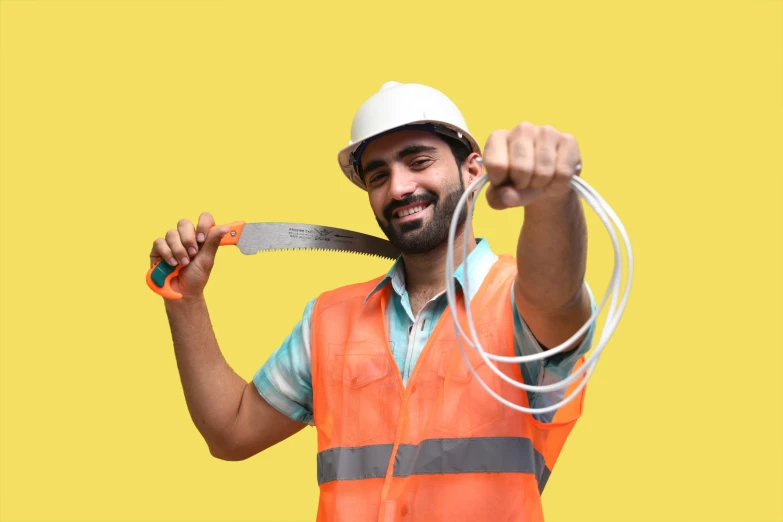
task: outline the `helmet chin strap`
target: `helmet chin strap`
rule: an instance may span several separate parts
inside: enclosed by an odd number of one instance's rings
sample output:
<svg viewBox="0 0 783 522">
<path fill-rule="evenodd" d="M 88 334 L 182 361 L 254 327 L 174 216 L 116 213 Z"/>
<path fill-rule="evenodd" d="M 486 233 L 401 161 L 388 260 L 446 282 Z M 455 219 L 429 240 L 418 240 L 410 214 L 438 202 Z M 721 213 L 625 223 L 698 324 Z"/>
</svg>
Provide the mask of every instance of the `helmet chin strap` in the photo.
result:
<svg viewBox="0 0 783 522">
<path fill-rule="evenodd" d="M 477 381 L 490 395 L 503 404 L 517 411 L 533 414 L 541 414 L 554 411 L 572 401 L 582 390 L 591 376 L 604 349 L 615 330 L 625 309 L 630 291 L 633 272 L 633 257 L 629 237 L 619 218 L 610 206 L 589 184 L 579 177 L 572 177 L 570 184 L 572 189 L 580 195 L 597 214 L 606 227 L 614 248 L 614 267 L 607 291 L 594 313 L 583 326 L 562 344 L 540 353 L 523 356 L 502 356 L 485 352 L 478 339 L 470 306 L 468 281 L 465 277 L 463 292 L 464 304 L 470 335 L 466 334 L 457 317 L 456 286 L 454 280 L 454 245 L 459 213 L 472 193 L 478 195 L 489 180 L 484 173 L 467 188 L 456 207 L 449 231 L 446 265 L 446 287 L 449 306 L 454 322 L 458 345 L 469 370 Z M 565 350 L 583 336 L 601 313 L 611 295 L 611 302 L 601 335 L 593 352 L 578 371 L 556 383 L 541 386 L 529 385 L 514 380 L 498 368 L 493 361 L 504 363 L 525 363 L 549 358 Z M 542 408 L 529 408 L 510 402 L 499 395 L 482 380 L 472 366 L 463 347 L 461 338 L 479 354 L 488 367 L 502 379 L 513 386 L 527 391 L 541 393 L 564 389 L 584 375 L 576 389 L 558 403 Z M 622 250 L 616 232 L 621 236 L 627 257 L 627 275 L 625 287 L 620 298 L 622 275 Z M 463 253 L 464 272 L 468 273 L 468 234 L 464 234 Z M 471 226 L 474 206 L 477 196 L 468 203 L 469 215 L 466 226 Z"/>
</svg>

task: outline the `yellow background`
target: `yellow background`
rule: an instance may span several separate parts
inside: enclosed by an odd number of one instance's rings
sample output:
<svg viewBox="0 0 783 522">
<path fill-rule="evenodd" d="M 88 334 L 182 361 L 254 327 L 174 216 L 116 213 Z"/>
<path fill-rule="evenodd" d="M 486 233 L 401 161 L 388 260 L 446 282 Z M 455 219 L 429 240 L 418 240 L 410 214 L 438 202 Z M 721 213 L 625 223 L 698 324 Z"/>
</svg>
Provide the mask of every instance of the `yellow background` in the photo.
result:
<svg viewBox="0 0 783 522">
<path fill-rule="evenodd" d="M 297 221 L 337 226 L 380 235 L 364 195 L 341 176 L 335 156 L 348 141 L 353 111 L 386 80 L 427 83 L 446 92 L 460 106 L 478 140 L 524 120 L 554 126 L 577 136 L 584 156 L 584 177 L 611 203 L 630 232 L 637 264 L 630 305 L 588 388 L 586 413 L 574 431 L 543 497 L 549 521 L 770 521 L 783 519 L 783 471 L 781 407 L 781 118 L 783 114 L 783 6 L 780 1 L 676 2 L 372 2 L 2 1 L 2 151 L 2 351 L 0 358 L 0 518 L 4 521 L 293 521 L 313 519 L 316 505 L 315 432 L 312 428 L 243 463 L 213 460 L 189 418 L 182 395 L 162 302 L 143 284 L 151 242 L 184 218 L 209 210 L 221 221 Z M 243 256 L 234 248 L 220 254 L 207 296 L 220 345 L 232 367 L 248 380 L 289 332 L 309 299 L 326 289 L 382 274 L 389 262 L 351 255 L 288 253 Z M 513 253 L 522 211 L 494 212 L 482 198 L 474 224 L 498 252 Z M 590 211 L 589 281 L 600 297 L 611 270 L 611 251 L 605 232 Z"/>
</svg>

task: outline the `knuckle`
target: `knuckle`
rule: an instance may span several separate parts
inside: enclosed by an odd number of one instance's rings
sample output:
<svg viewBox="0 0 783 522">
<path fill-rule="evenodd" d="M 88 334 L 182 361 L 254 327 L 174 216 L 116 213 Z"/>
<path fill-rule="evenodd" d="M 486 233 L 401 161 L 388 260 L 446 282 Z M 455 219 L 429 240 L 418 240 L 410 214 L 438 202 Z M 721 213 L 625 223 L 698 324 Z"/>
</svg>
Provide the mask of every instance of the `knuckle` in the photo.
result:
<svg viewBox="0 0 783 522">
<path fill-rule="evenodd" d="M 554 177 L 554 169 L 546 169 L 548 170 L 543 171 L 545 170 L 538 171 L 534 177 L 542 181 L 548 182 L 549 181 Z"/>
<path fill-rule="evenodd" d="M 512 169 L 509 176 L 515 185 L 523 185 L 527 183 L 531 179 L 532 175 L 532 169 L 516 168 Z"/>
<path fill-rule="evenodd" d="M 511 155 L 517 158 L 523 159 L 527 157 L 529 153 L 527 145 L 523 142 L 519 141 L 514 141 L 511 145 Z"/>
<path fill-rule="evenodd" d="M 555 172 L 554 165 L 548 165 L 546 166 L 542 166 L 537 169 L 535 175 L 544 179 L 550 179 L 554 176 Z"/>
<path fill-rule="evenodd" d="M 548 173 L 537 173 L 537 175 L 533 177 L 532 184 L 537 187 L 544 186 L 551 182 L 553 178 L 553 171 Z"/>
<path fill-rule="evenodd" d="M 165 237 L 167 241 L 173 239 L 174 239 L 179 237 L 179 231 L 175 229 L 171 229 L 166 233 Z"/>
<path fill-rule="evenodd" d="M 519 124 L 518 124 L 512 128 L 509 134 L 512 138 L 517 138 L 523 135 L 524 135 L 523 128 L 523 124 L 521 123 Z"/>
<path fill-rule="evenodd" d="M 570 179 L 574 173 L 574 169 L 570 166 L 566 165 L 558 165 L 555 169 L 553 175 L 558 181 Z"/>
<path fill-rule="evenodd" d="M 521 175 L 522 177 L 531 176 L 534 172 L 534 167 L 533 163 L 532 158 L 527 158 L 517 161 L 515 161 L 513 165 L 510 169 L 511 174 L 519 178 Z"/>
<path fill-rule="evenodd" d="M 524 184 L 528 182 L 534 174 L 532 168 L 521 167 L 516 167 L 510 171 L 509 177 L 516 184 Z"/>
<path fill-rule="evenodd" d="M 184 219 L 180 219 L 177 224 L 178 228 L 183 228 L 187 227 L 191 224 L 189 220 L 186 218 L 182 218 Z"/>
<path fill-rule="evenodd" d="M 488 140 L 492 141 L 501 140 L 507 135 L 508 131 L 501 129 L 493 131 L 492 131 L 489 136 Z"/>
<path fill-rule="evenodd" d="M 535 125 L 527 121 L 525 121 L 518 124 L 514 129 L 515 133 L 519 135 L 530 136 L 534 135 L 537 129 Z"/>
<path fill-rule="evenodd" d="M 537 156 L 536 161 L 537 165 L 537 169 L 542 169 L 546 171 L 553 170 L 555 161 L 554 159 L 554 155 L 547 151 L 541 151 Z"/>
<path fill-rule="evenodd" d="M 497 172 L 503 170 L 507 168 L 506 162 L 503 161 L 498 158 L 484 158 L 484 164 L 488 171 L 493 172 Z"/>
</svg>

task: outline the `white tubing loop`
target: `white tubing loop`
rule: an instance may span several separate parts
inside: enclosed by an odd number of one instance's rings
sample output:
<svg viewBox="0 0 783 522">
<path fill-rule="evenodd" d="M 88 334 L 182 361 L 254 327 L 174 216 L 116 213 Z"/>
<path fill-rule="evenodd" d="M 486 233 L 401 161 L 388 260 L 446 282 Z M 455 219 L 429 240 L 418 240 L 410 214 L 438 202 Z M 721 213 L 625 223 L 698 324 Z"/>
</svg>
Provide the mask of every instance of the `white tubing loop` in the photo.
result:
<svg viewBox="0 0 783 522">
<path fill-rule="evenodd" d="M 574 334 L 562 344 L 537 354 L 522 356 L 502 356 L 486 353 L 479 342 L 470 307 L 468 278 L 464 276 L 463 291 L 467 319 L 473 343 L 459 323 L 456 308 L 456 286 L 454 280 L 454 244 L 460 210 L 472 193 L 477 196 L 469 203 L 468 227 L 472 220 L 475 201 L 489 178 L 484 174 L 470 185 L 460 199 L 453 215 L 449 232 L 449 248 L 446 261 L 446 287 L 449 306 L 457 334 L 457 341 L 464 360 L 473 376 L 486 391 L 498 401 L 515 410 L 531 414 L 544 413 L 556 410 L 568 403 L 581 392 L 595 369 L 599 357 L 618 324 L 628 300 L 633 269 L 633 256 L 627 232 L 614 211 L 592 187 L 582 179 L 576 176 L 571 179 L 570 185 L 596 212 L 608 230 L 615 252 L 615 264 L 606 294 L 587 322 Z M 496 367 L 492 360 L 507 363 L 521 363 L 545 359 L 563 351 L 585 334 L 602 310 L 611 293 L 612 298 L 604 328 L 593 353 L 578 371 L 556 383 L 543 386 L 528 385 L 514 380 Z M 555 404 L 542 408 L 527 408 L 513 403 L 499 396 L 480 378 L 472 366 L 464 350 L 460 336 L 479 354 L 490 369 L 502 379 L 515 387 L 534 392 L 547 392 L 564 388 L 585 374 L 577 388 L 567 397 Z M 628 273 L 625 291 L 618 307 L 617 302 L 622 278 L 622 249 L 612 225 L 616 226 L 622 236 L 628 259 Z M 467 226 L 463 233 L 463 274 L 468 274 L 468 237 Z"/>
</svg>

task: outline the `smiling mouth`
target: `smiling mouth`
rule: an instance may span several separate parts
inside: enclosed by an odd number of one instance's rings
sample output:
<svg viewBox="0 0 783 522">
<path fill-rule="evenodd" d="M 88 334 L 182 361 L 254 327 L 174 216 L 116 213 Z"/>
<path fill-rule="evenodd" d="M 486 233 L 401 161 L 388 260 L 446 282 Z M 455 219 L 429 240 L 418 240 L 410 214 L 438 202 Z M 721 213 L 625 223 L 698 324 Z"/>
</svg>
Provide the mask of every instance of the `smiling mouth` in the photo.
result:
<svg viewBox="0 0 783 522">
<path fill-rule="evenodd" d="M 393 213 L 393 217 L 399 220 L 405 218 L 414 219 L 417 214 L 419 214 L 428 208 L 432 204 L 428 203 L 425 203 L 416 205 L 397 210 Z"/>
</svg>

